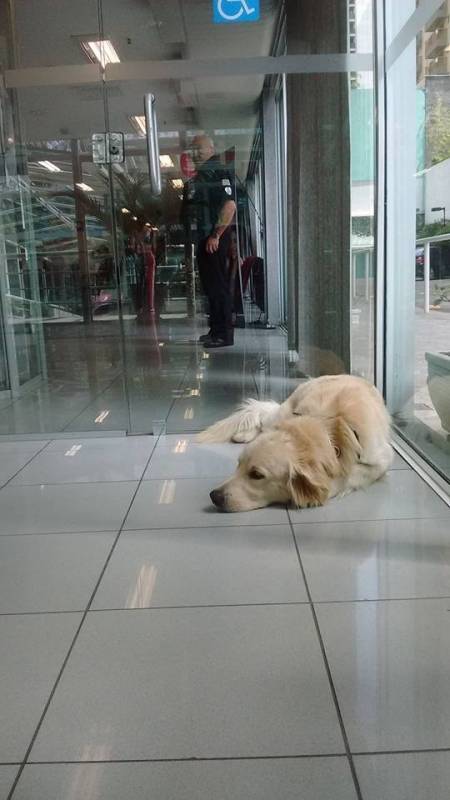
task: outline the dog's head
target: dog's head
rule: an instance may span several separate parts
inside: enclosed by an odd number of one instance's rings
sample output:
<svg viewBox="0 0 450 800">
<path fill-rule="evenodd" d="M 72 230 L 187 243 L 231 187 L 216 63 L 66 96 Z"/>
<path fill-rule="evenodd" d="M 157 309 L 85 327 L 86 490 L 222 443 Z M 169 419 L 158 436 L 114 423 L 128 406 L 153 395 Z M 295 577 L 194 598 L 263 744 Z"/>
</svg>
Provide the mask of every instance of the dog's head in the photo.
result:
<svg viewBox="0 0 450 800">
<path fill-rule="evenodd" d="M 246 511 L 264 507 L 275 503 L 292 504 L 300 508 L 322 505 L 329 497 L 333 480 L 346 475 L 359 457 L 360 447 L 355 434 L 341 417 L 325 420 L 304 416 L 284 421 L 275 429 L 262 434 L 242 452 L 235 475 L 210 493 L 211 500 L 220 510 L 229 512 Z"/>
</svg>

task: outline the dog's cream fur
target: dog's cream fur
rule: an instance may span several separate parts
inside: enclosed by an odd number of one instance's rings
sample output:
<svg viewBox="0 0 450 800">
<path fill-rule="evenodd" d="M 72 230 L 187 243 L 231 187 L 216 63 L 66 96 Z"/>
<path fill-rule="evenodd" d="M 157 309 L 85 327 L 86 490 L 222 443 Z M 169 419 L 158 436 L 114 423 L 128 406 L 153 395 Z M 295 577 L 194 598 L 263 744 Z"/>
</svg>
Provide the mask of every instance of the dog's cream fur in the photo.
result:
<svg viewBox="0 0 450 800">
<path fill-rule="evenodd" d="M 390 418 L 379 391 L 361 377 L 337 374 L 303 382 L 283 404 L 249 400 L 234 414 L 210 427 L 199 436 L 200 441 L 230 441 L 250 443 L 242 453 L 237 470 L 231 478 L 211 493 L 212 502 L 224 511 L 245 511 L 276 503 L 292 503 L 298 507 L 319 506 L 332 496 L 341 496 L 355 489 L 366 487 L 384 475 L 392 462 L 393 452 L 390 443 Z"/>
</svg>

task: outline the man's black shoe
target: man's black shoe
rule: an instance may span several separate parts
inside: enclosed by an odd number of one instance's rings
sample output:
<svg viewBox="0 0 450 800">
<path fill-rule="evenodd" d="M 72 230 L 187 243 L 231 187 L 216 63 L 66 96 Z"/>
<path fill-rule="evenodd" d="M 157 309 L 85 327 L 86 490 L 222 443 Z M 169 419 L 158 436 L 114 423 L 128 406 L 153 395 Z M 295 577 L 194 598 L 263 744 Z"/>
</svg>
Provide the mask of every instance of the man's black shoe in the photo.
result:
<svg viewBox="0 0 450 800">
<path fill-rule="evenodd" d="M 198 340 L 199 342 L 203 343 L 213 338 L 211 328 L 208 332 L 208 333 L 201 335 Z"/>
<path fill-rule="evenodd" d="M 234 342 L 232 338 L 225 339 L 217 337 L 213 337 L 204 343 L 204 347 L 209 350 L 210 349 L 215 349 L 224 347 L 233 346 Z"/>
</svg>

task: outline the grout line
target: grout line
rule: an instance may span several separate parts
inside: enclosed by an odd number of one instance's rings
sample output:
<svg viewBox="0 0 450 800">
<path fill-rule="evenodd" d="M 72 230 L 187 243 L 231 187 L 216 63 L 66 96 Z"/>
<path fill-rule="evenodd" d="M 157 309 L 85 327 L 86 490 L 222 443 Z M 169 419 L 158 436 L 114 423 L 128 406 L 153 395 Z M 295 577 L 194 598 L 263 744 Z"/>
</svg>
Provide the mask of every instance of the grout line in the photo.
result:
<svg viewBox="0 0 450 800">
<path fill-rule="evenodd" d="M 109 764 L 164 763 L 184 763 L 221 762 L 260 761 L 287 760 L 329 759 L 333 758 L 346 759 L 345 752 L 340 753 L 309 753 L 280 755 L 234 756 L 215 756 L 152 758 L 118 759 L 99 760 L 79 761 L 72 760 L 56 761 L 29 761 L 27 765 L 80 765 Z"/>
<path fill-rule="evenodd" d="M 0 539 L 3 537 L 28 536 L 55 536 L 78 535 L 96 535 L 102 533 L 112 533 L 117 534 L 117 527 L 109 530 L 85 530 L 81 531 L 77 530 L 71 531 L 39 531 L 22 533 L 18 532 L 14 533 L 0 533 Z"/>
<path fill-rule="evenodd" d="M 271 607 L 285 607 L 310 605 L 309 599 L 301 601 L 277 601 L 230 603 L 207 603 L 168 605 L 159 605 L 138 607 L 110 606 L 95 608 L 90 607 L 88 612 L 98 614 L 113 612 L 124 612 L 128 613 L 173 610 L 191 610 L 214 609 Z M 369 603 L 422 602 L 429 602 L 450 600 L 450 596 L 431 596 L 429 597 L 415 597 L 373 600 L 313 601 L 315 605 L 351 605 Z M 80 614 L 84 613 L 85 609 L 68 609 L 57 610 L 18 611 L 0 612 L 0 617 L 19 616 L 34 616 Z"/>
<path fill-rule="evenodd" d="M 297 511 L 291 508 L 287 508 L 289 519 L 293 527 L 305 525 L 335 525 L 339 524 L 348 525 L 355 523 L 377 522 L 381 523 L 388 522 L 426 521 L 432 522 L 440 520 L 449 520 L 450 515 L 428 516 L 420 517 L 416 516 L 412 517 L 385 517 L 353 519 L 347 519 L 319 520 L 315 521 L 311 519 L 303 521 L 294 521 L 291 516 L 290 511 Z"/>
<path fill-rule="evenodd" d="M 368 757 L 388 755 L 401 755 L 435 753 L 450 753 L 450 747 L 444 747 L 440 748 L 431 748 L 405 749 L 391 750 L 369 751 L 352 751 L 353 756 L 362 757 L 366 756 Z"/>
<path fill-rule="evenodd" d="M 33 734 L 30 742 L 6 800 L 11 800 L 43 723 L 46 715 L 62 677 L 89 611 L 95 596 L 119 539 L 124 525 L 133 504 L 142 482 L 142 477 L 131 497 L 131 498 L 119 529 L 110 549 L 88 602 L 57 676 L 54 684 Z M 154 450 L 152 450 L 146 465 L 144 472 L 149 463 Z"/>
<path fill-rule="evenodd" d="M 50 445 L 50 441 L 46 441 L 44 445 L 37 452 L 33 454 L 28 461 L 9 478 L 5 483 L 0 486 L 0 491 L 8 486 L 9 483 L 26 467 L 39 455 Z"/>
<path fill-rule="evenodd" d="M 160 606 L 155 606 L 128 608 L 119 607 L 91 608 L 89 613 L 126 612 L 139 612 L 154 611 L 177 610 L 181 611 L 186 610 L 219 609 L 237 608 L 282 607 L 301 606 L 308 605 L 309 601 L 306 600 L 302 601 L 290 601 L 251 603 L 252 602 L 242 603 L 227 603 L 205 604 L 172 605 Z M 65 612 L 53 612 L 56 613 L 67 613 Z"/>
<path fill-rule="evenodd" d="M 355 790 L 358 800 L 363 800 L 359 781 L 342 715 L 326 651 L 317 616 L 308 583 L 298 544 L 292 523 L 291 524 L 291 531 L 298 560 L 299 565 L 304 582 L 307 594 L 320 649 L 322 654 L 324 664 L 334 705 L 338 720 L 353 781 Z"/>
<path fill-rule="evenodd" d="M 283 525 L 288 526 L 288 522 L 280 521 L 269 523 L 258 523 L 254 521 L 246 523 L 237 523 L 233 525 L 219 525 L 201 526 L 193 524 L 189 526 L 182 526 L 161 528 L 160 526 L 156 528 L 121 528 L 125 534 L 135 532 L 137 533 L 142 532 L 152 533 L 156 532 L 163 533 L 178 532 L 188 530 L 202 531 L 254 527 L 262 528 L 279 527 Z M 46 535 L 90 534 L 117 532 L 117 528 L 110 530 L 98 530 L 94 531 L 90 530 L 76 531 L 38 531 L 22 533 L 8 533 L 4 534 L 0 533 L 0 537 Z M 140 484 L 145 481 L 134 482 Z"/>
</svg>

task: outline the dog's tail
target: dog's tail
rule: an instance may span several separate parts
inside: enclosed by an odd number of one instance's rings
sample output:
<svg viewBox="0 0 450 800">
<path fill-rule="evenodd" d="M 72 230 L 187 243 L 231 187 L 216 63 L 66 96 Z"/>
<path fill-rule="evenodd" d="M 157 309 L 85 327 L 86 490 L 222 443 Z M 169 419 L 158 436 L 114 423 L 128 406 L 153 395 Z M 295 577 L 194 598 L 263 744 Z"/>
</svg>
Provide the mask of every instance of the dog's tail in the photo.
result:
<svg viewBox="0 0 450 800">
<path fill-rule="evenodd" d="M 253 440 L 266 424 L 270 424 L 271 420 L 274 420 L 280 407 L 275 401 L 261 401 L 253 399 L 248 399 L 242 403 L 235 413 L 211 426 L 197 436 L 198 442 L 249 442 Z"/>
</svg>

